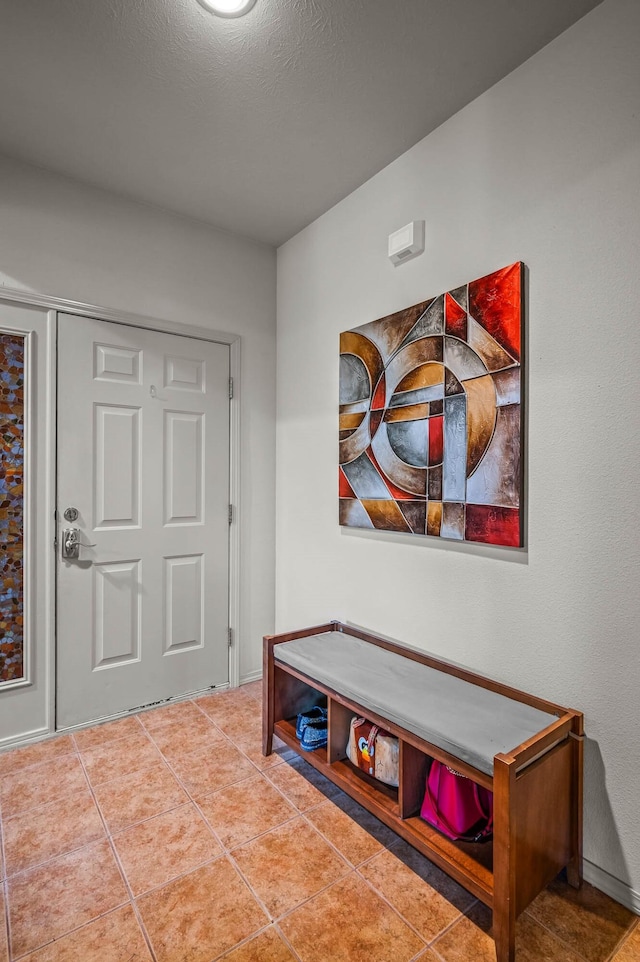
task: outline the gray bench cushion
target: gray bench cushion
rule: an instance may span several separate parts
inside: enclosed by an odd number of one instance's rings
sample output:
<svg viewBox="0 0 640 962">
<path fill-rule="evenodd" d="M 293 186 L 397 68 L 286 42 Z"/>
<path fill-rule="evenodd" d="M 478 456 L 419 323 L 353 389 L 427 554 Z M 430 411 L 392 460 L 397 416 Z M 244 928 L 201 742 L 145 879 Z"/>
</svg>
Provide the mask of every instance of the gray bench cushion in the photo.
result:
<svg viewBox="0 0 640 962">
<path fill-rule="evenodd" d="M 279 644 L 274 647 L 274 660 L 293 668 L 418 736 L 487 774 L 493 775 L 493 755 L 513 749 L 557 720 L 556 716 L 409 659 L 344 633 L 327 632 Z"/>
</svg>

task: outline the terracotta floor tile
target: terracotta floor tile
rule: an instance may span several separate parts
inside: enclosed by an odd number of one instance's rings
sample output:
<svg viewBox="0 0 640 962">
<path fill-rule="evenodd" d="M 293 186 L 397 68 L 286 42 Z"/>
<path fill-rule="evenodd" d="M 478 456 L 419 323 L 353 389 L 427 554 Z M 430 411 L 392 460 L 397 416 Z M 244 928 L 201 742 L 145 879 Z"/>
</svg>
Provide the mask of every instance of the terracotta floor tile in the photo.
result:
<svg viewBox="0 0 640 962">
<path fill-rule="evenodd" d="M 495 944 L 491 935 L 491 912 L 484 906 L 477 902 L 467 917 L 463 916 L 443 935 L 434 942 L 433 949 L 444 962 L 496 962 Z"/>
<path fill-rule="evenodd" d="M 272 925 L 263 932 L 240 947 L 233 950 L 224 956 L 224 962 L 296 962 L 295 958 L 278 934 Z"/>
<path fill-rule="evenodd" d="M 240 691 L 253 697 L 261 703 L 262 703 L 263 693 L 263 682 L 261 678 L 241 686 Z"/>
<path fill-rule="evenodd" d="M 211 833 L 206 823 L 193 803 L 189 803 L 138 824 L 115 837 L 114 843 L 127 879 L 135 896 L 142 894 L 198 867 L 221 854 L 222 849 Z"/>
<path fill-rule="evenodd" d="M 88 786 L 78 755 L 70 754 L 6 775 L 0 782 L 0 800 L 3 818 L 24 812 L 29 809 L 84 790 Z"/>
<path fill-rule="evenodd" d="M 300 811 L 306 811 L 324 801 L 324 799 L 340 797 L 344 794 L 331 782 L 300 758 L 296 757 L 293 761 L 280 764 L 266 771 L 267 776 L 286 796 Z"/>
<path fill-rule="evenodd" d="M 60 736 L 55 738 L 39 742 L 20 748 L 7 751 L 0 755 L 0 777 L 20 770 L 30 766 L 75 752 L 75 747 L 70 736 Z"/>
<path fill-rule="evenodd" d="M 198 798 L 256 773 L 256 768 L 234 747 L 226 742 L 213 745 L 182 757 L 172 759 L 172 765 L 176 773 L 192 796 Z"/>
<path fill-rule="evenodd" d="M 21 962 L 152 962 L 151 955 L 130 903 L 61 938 L 24 958 Z"/>
<path fill-rule="evenodd" d="M 161 760 L 161 754 L 141 728 L 140 732 L 115 741 L 85 750 L 81 753 L 88 777 L 93 787 L 115 778 L 151 767 Z"/>
<path fill-rule="evenodd" d="M 384 851 L 360 868 L 360 872 L 420 934 L 427 941 L 431 941 L 467 909 L 472 905 L 474 900 L 472 896 L 416 851 L 408 845 L 398 852 Z"/>
<path fill-rule="evenodd" d="M 234 741 L 241 739 L 247 740 L 252 738 L 255 740 L 262 737 L 262 729 L 261 710 L 254 699 L 247 697 L 248 709 L 244 707 L 236 709 L 215 719 L 215 722 L 226 735 Z"/>
<path fill-rule="evenodd" d="M 385 848 L 400 842 L 398 835 L 354 800 L 344 793 L 340 794 L 332 799 L 334 805 L 344 812 Z"/>
<path fill-rule="evenodd" d="M 530 915 L 591 962 L 604 962 L 635 919 L 634 914 L 586 882 L 579 891 L 560 881 L 553 881 L 527 909 Z"/>
<path fill-rule="evenodd" d="M 83 925 L 127 901 L 127 893 L 109 843 L 105 841 L 99 841 L 79 850 L 15 876 L 7 882 L 12 951 L 14 958 L 26 953 Z"/>
<path fill-rule="evenodd" d="M 354 873 L 329 888 L 282 920 L 279 924 L 283 933 L 297 954 L 306 962 L 403 962 L 409 962 L 425 944 L 368 885 Z M 465 962 L 478 962 L 470 955 Z"/>
<path fill-rule="evenodd" d="M 370 858 L 383 850 L 382 845 L 365 830 L 332 802 L 329 800 L 310 811 L 307 816 L 314 825 L 340 852 L 352 865 L 357 865 Z"/>
<path fill-rule="evenodd" d="M 209 962 L 262 928 L 267 922 L 266 916 L 244 882 L 225 856 L 139 899 L 137 903 L 158 962 L 177 962 L 188 958 L 188 962 Z"/>
<path fill-rule="evenodd" d="M 154 709 L 141 713 L 138 717 L 143 726 L 150 731 L 166 724 L 178 721 L 185 722 L 190 719 L 198 719 L 201 715 L 200 710 L 193 701 L 187 700 L 186 701 L 178 702 Z"/>
<path fill-rule="evenodd" d="M 74 850 L 88 843 L 106 837 L 103 823 L 88 786 L 83 792 L 30 810 L 24 814 L 4 820 L 3 825 L 7 874 L 11 875 L 47 860 Z"/>
<path fill-rule="evenodd" d="M 213 694 L 197 699 L 197 705 L 203 711 L 221 727 L 228 724 L 240 723 L 244 720 L 261 721 L 262 715 L 261 705 L 247 693 L 237 689 L 232 691 Z"/>
<path fill-rule="evenodd" d="M 281 824 L 298 814 L 296 809 L 286 801 L 280 793 L 259 774 L 199 799 L 199 803 L 201 810 L 224 845 L 228 848 L 233 848 Z"/>
<path fill-rule="evenodd" d="M 94 793 L 111 832 L 117 832 L 126 828 L 133 824 L 179 806 L 188 800 L 187 795 L 164 763 L 152 768 L 121 777 L 96 787 Z"/>
<path fill-rule="evenodd" d="M 306 821 L 300 817 L 284 824 L 234 850 L 233 857 L 252 887 L 267 907 L 273 918 L 277 918 L 349 872 L 350 867 Z"/>
<path fill-rule="evenodd" d="M 284 758 L 292 761 L 297 757 L 295 752 L 282 743 L 280 748 L 275 748 L 271 755 L 265 757 L 262 753 L 262 734 L 259 730 L 257 733 L 243 734 L 237 736 L 229 735 L 231 740 L 250 760 L 261 771 L 281 763 Z"/>
<path fill-rule="evenodd" d="M 4 894 L 4 890 L 2 886 L 0 886 L 0 962 L 8 962 L 9 957 L 8 952 L 8 944 L 6 926 L 5 899 Z"/>
<path fill-rule="evenodd" d="M 613 957 L 612 962 L 640 962 L 640 926 L 637 924 L 630 937 L 626 940 L 618 951 Z"/>
<path fill-rule="evenodd" d="M 467 962 L 471 959 L 481 962 L 496 962 L 495 944 L 491 935 L 492 918 L 490 910 L 480 903 L 476 903 L 469 912 L 440 938 L 435 941 L 433 947 L 445 962 Z M 564 943 L 552 935 L 525 912 L 519 918 L 516 930 L 516 954 L 517 962 L 581 962 L 582 956 L 575 953 Z"/>
<path fill-rule="evenodd" d="M 205 749 L 216 743 L 228 744 L 223 734 L 211 720 L 201 713 L 200 718 L 168 723 L 152 730 L 150 734 L 157 747 L 170 762 L 183 757 L 199 749 Z"/>
<path fill-rule="evenodd" d="M 74 738 L 79 750 L 84 751 L 130 735 L 141 733 L 141 725 L 136 716 L 132 716 L 90 727 L 74 732 Z"/>
<path fill-rule="evenodd" d="M 519 962 L 582 962 L 583 954 L 579 955 L 545 929 L 525 912 L 518 920 L 516 932 L 516 955 Z"/>
</svg>

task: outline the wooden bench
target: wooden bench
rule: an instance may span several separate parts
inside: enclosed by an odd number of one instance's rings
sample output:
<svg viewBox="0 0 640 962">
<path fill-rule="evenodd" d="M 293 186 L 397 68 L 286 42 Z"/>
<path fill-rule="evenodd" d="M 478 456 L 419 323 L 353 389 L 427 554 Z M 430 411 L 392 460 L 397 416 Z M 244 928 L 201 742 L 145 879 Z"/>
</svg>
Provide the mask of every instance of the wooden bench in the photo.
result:
<svg viewBox="0 0 640 962">
<path fill-rule="evenodd" d="M 582 779 L 584 730 L 582 714 L 509 687 L 436 658 L 338 622 L 264 638 L 263 753 L 270 755 L 274 734 L 492 909 L 497 962 L 515 962 L 515 918 L 564 867 L 570 884 L 579 888 L 582 875 Z M 475 843 L 451 841 L 419 817 L 430 760 L 436 758 L 494 792 L 494 831 L 492 841 Z M 345 755 L 352 716 L 364 716 L 399 737 L 399 788 L 390 788 L 354 767 Z M 303 752 L 294 732 L 297 714 L 325 701 L 328 707 L 328 745 L 324 748 Z"/>
</svg>

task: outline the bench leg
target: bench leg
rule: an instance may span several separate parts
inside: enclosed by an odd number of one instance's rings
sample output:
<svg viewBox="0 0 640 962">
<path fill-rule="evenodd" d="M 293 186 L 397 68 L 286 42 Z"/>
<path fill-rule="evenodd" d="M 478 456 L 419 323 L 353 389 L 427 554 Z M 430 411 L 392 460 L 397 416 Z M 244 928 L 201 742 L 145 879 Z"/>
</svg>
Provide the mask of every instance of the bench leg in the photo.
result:
<svg viewBox="0 0 640 962">
<path fill-rule="evenodd" d="M 566 868 L 567 880 L 570 886 L 576 889 L 580 889 L 582 885 L 582 868 L 581 859 L 576 857 L 569 862 Z"/>
<path fill-rule="evenodd" d="M 498 911 L 494 910 L 493 919 L 493 927 L 496 950 L 496 958 L 497 962 L 515 962 L 515 931 L 516 927 L 515 920 L 510 911 Z"/>
<path fill-rule="evenodd" d="M 576 725 L 578 732 L 571 735 L 572 758 L 572 775 L 571 784 L 572 790 L 571 813 L 571 831 L 572 857 L 566 868 L 568 884 L 578 890 L 582 885 L 583 823 L 583 769 L 584 737 L 581 726 L 582 722 L 581 716 Z"/>
<path fill-rule="evenodd" d="M 262 743 L 262 752 L 265 757 L 272 753 L 274 718 L 274 700 L 275 696 L 274 685 L 274 674 L 273 639 L 270 635 L 263 639 L 263 692 Z"/>
<path fill-rule="evenodd" d="M 493 933 L 495 942 L 497 962 L 515 962 L 516 890 L 515 839 L 514 835 L 515 821 L 514 815 L 515 801 L 515 760 L 508 755 L 500 754 L 494 758 L 494 828 L 493 857 L 494 881 L 493 910 Z"/>
</svg>

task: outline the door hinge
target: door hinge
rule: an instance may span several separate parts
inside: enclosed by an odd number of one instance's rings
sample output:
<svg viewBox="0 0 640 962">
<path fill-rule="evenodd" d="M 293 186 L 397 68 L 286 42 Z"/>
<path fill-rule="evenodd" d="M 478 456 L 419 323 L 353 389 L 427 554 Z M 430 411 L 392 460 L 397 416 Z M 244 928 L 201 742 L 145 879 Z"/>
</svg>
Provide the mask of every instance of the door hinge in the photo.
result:
<svg viewBox="0 0 640 962">
<path fill-rule="evenodd" d="M 233 505 L 229 503 L 228 510 L 228 523 L 231 524 L 233 523 Z"/>
<path fill-rule="evenodd" d="M 228 629 L 228 646 L 229 648 L 233 647 L 233 630 L 230 626 Z"/>
<path fill-rule="evenodd" d="M 229 379 L 229 399 L 233 399 L 234 393 L 234 384 L 233 379 L 231 376 Z"/>
</svg>

